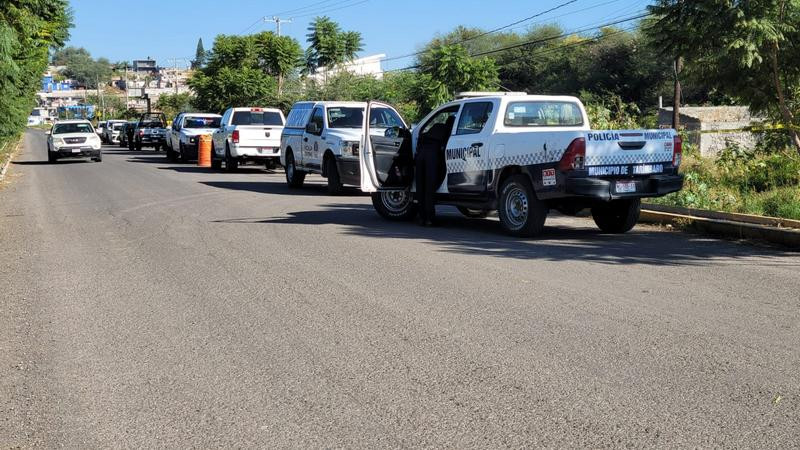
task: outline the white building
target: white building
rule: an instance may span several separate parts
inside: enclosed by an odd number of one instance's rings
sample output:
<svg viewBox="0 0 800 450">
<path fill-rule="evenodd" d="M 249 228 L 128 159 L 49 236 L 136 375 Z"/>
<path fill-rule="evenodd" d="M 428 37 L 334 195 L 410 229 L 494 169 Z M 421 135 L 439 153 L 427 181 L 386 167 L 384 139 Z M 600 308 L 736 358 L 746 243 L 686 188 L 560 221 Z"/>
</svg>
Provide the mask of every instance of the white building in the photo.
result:
<svg viewBox="0 0 800 450">
<path fill-rule="evenodd" d="M 342 72 L 346 71 L 356 75 L 371 75 L 378 79 L 383 79 L 383 73 L 381 62 L 386 56 L 385 54 L 379 54 L 356 59 L 333 68 L 329 69 L 322 67 L 317 69 L 314 74 L 309 75 L 309 78 L 319 83 L 323 83 L 327 78 Z"/>
</svg>

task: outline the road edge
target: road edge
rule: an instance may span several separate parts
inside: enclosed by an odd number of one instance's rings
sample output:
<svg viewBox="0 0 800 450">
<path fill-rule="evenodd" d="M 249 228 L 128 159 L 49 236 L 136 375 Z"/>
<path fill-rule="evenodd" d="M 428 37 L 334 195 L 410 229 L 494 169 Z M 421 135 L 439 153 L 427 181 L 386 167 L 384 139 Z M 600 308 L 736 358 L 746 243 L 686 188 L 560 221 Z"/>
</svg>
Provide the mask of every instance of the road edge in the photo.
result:
<svg viewBox="0 0 800 450">
<path fill-rule="evenodd" d="M 681 214 L 658 211 L 642 208 L 640 222 L 646 223 L 667 224 L 692 229 L 709 234 L 734 239 L 752 239 L 765 241 L 787 247 L 795 251 L 800 251 L 800 230 L 788 228 L 781 228 L 732 220 L 716 219 L 685 214 Z"/>
<path fill-rule="evenodd" d="M 20 149 L 24 134 L 23 134 L 18 137 L 8 141 L 5 145 L 13 145 L 14 149 L 8 152 L 8 157 L 5 162 L 2 163 L 2 167 L 0 167 L 0 182 L 3 181 L 12 161 Z"/>
</svg>

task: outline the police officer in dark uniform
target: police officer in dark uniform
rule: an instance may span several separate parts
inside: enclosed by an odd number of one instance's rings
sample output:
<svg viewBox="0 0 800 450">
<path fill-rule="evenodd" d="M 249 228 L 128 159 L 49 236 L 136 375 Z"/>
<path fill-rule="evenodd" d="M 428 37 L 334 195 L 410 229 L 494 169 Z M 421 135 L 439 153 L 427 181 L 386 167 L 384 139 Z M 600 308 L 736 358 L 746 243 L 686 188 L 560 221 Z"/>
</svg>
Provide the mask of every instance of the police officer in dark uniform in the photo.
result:
<svg viewBox="0 0 800 450">
<path fill-rule="evenodd" d="M 419 204 L 419 223 L 423 226 L 436 226 L 435 209 L 435 195 L 436 191 L 443 181 L 446 174 L 444 151 L 455 121 L 455 116 L 450 116 L 445 123 L 434 124 L 427 132 L 421 135 L 415 158 L 416 197 Z"/>
<path fill-rule="evenodd" d="M 135 148 L 134 138 L 135 126 L 133 123 L 129 123 L 125 130 L 126 132 L 126 136 L 127 140 L 128 148 L 132 152 Z"/>
</svg>

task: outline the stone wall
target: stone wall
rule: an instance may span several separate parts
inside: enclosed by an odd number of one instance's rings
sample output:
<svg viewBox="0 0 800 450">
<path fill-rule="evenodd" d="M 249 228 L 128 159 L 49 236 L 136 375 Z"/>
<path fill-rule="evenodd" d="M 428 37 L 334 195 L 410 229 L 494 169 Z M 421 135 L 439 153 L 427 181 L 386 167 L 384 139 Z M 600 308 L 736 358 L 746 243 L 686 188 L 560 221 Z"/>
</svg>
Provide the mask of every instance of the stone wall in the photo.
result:
<svg viewBox="0 0 800 450">
<path fill-rule="evenodd" d="M 728 130 L 739 130 L 752 125 L 754 121 L 747 107 L 735 106 L 723 106 L 719 107 L 681 107 L 681 120 L 682 130 L 688 133 L 687 143 L 698 146 L 703 157 L 714 157 L 731 142 L 746 148 L 752 148 L 756 143 L 756 138 L 754 134 L 746 131 L 724 131 Z M 671 128 L 672 116 L 672 107 L 668 108 L 661 108 L 658 113 L 659 126 L 663 128 Z"/>
</svg>

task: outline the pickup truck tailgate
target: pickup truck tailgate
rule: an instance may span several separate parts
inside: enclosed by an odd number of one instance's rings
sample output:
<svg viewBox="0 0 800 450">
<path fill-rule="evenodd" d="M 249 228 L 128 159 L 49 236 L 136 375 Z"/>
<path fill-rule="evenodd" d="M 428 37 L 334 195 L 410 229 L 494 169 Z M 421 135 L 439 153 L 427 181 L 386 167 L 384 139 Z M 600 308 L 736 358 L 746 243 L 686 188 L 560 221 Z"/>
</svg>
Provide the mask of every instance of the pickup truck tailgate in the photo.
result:
<svg viewBox="0 0 800 450">
<path fill-rule="evenodd" d="M 673 163 L 673 155 L 675 130 L 593 130 L 586 133 L 586 149 L 585 164 L 590 176 L 644 175 L 662 172 L 665 165 Z"/>
<path fill-rule="evenodd" d="M 280 141 L 283 127 L 277 126 L 266 126 L 262 125 L 258 126 L 254 125 L 246 126 L 236 126 L 239 133 L 239 146 L 246 147 L 255 147 L 276 148 L 280 148 Z"/>
</svg>

